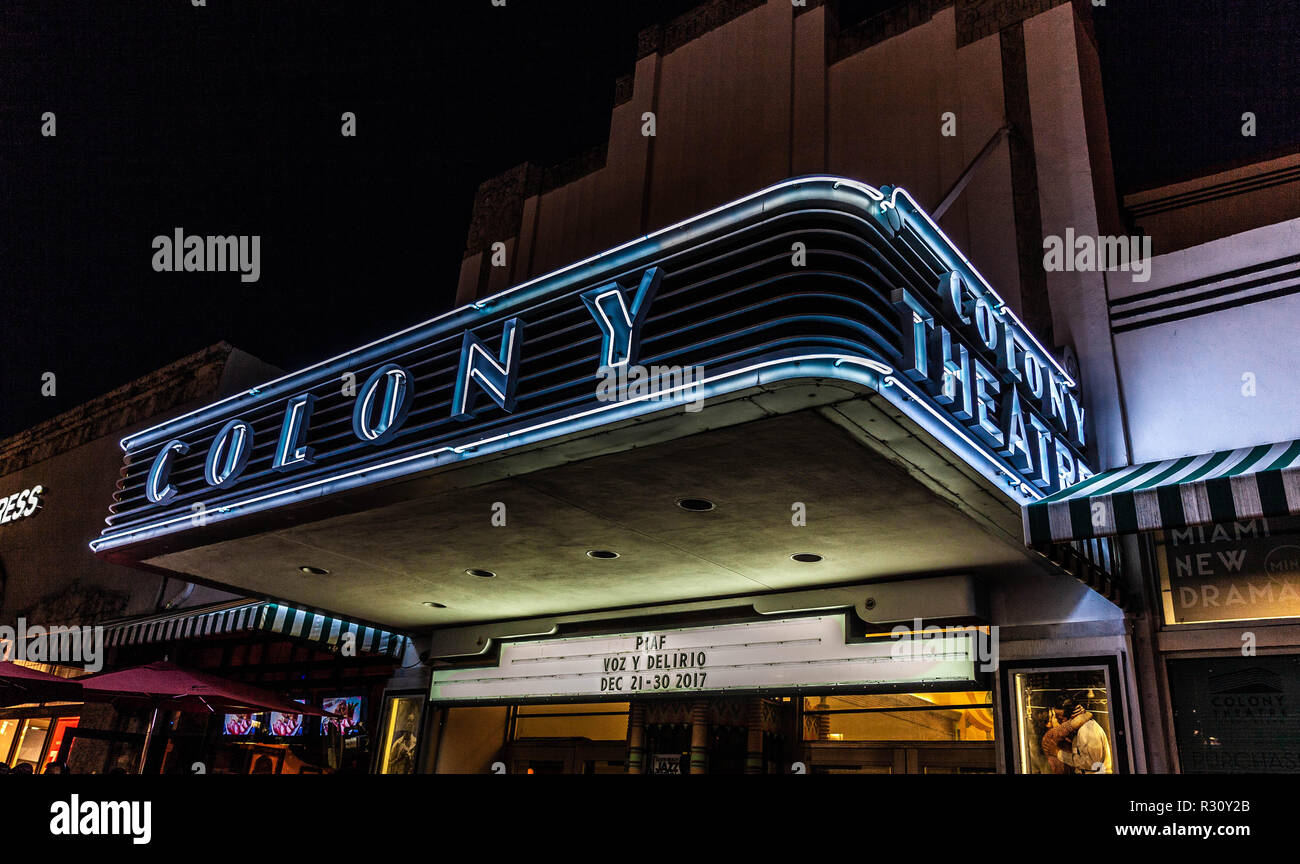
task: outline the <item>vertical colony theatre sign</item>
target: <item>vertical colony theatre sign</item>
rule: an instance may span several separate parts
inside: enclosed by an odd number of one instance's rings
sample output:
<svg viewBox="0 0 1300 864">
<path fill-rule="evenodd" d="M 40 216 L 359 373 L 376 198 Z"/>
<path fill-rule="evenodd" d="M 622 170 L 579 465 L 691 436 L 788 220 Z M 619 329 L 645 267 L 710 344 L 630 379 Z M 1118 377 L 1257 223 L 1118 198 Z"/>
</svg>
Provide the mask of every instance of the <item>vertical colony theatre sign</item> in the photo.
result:
<svg viewBox="0 0 1300 864">
<path fill-rule="evenodd" d="M 109 557 L 142 558 L 172 535 L 295 504 L 310 508 L 332 496 L 685 405 L 813 380 L 884 398 L 1018 502 L 1036 498 L 1092 475 L 1086 463 L 1086 415 L 1071 377 L 906 192 L 827 176 L 787 181 L 391 336 L 123 439 L 125 466 L 107 527 L 91 548 Z M 655 386 L 624 372 L 648 365 L 693 371 Z"/>
</svg>

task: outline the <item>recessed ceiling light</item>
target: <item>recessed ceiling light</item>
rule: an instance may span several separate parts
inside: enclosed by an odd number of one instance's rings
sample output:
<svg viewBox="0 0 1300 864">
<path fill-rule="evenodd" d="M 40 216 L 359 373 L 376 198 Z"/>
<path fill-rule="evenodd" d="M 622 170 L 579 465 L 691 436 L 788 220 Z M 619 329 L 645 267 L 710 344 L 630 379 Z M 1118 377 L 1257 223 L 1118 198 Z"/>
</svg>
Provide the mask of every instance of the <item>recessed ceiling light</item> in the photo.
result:
<svg viewBox="0 0 1300 864">
<path fill-rule="evenodd" d="M 815 563 L 823 560 L 823 556 L 813 553 L 797 553 L 790 556 L 792 560 L 802 563 Z"/>
<path fill-rule="evenodd" d="M 682 509 L 693 512 L 707 512 L 715 509 L 714 503 L 706 499 L 698 498 L 681 498 L 676 501 L 677 505 Z"/>
<path fill-rule="evenodd" d="M 422 605 L 432 608 L 442 609 L 447 608 L 445 604 L 440 603 L 432 601 L 424 601 Z"/>
<path fill-rule="evenodd" d="M 490 570 L 474 568 L 470 568 L 463 571 L 468 575 L 483 578 L 494 578 L 497 574 Z"/>
<path fill-rule="evenodd" d="M 302 573 L 310 575 L 328 575 L 329 571 L 325 569 L 306 565 L 302 565 L 297 569 Z"/>
<path fill-rule="evenodd" d="M 586 551 L 586 555 L 590 558 L 597 559 L 614 559 L 620 557 L 619 553 L 608 550 L 598 550 L 594 549 Z"/>
</svg>

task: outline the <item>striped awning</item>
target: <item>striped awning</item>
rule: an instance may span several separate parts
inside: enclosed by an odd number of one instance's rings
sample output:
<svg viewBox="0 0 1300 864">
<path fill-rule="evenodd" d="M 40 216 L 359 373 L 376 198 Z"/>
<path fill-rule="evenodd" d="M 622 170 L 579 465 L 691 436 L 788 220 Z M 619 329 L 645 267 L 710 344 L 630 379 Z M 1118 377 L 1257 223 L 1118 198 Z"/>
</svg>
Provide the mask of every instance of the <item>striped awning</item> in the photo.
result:
<svg viewBox="0 0 1300 864">
<path fill-rule="evenodd" d="M 1026 544 L 1031 546 L 1146 531 L 1300 514 L 1300 440 L 1296 440 L 1128 466 L 1100 473 L 1053 495 L 1023 507 L 1023 516 Z"/>
<path fill-rule="evenodd" d="M 334 650 L 349 641 L 358 652 L 386 655 L 398 658 L 402 656 L 408 640 L 406 636 L 374 626 L 335 616 L 328 612 L 267 601 L 264 607 L 259 629 L 324 645 Z"/>
<path fill-rule="evenodd" d="M 332 651 L 349 639 L 358 653 L 385 655 L 400 658 L 406 647 L 408 637 L 379 627 L 342 618 L 327 612 L 265 600 L 241 600 L 163 614 L 105 623 L 105 645 L 124 646 L 161 643 L 226 634 L 263 631 L 315 643 Z"/>
<path fill-rule="evenodd" d="M 242 600 L 209 606 L 180 610 L 173 613 L 139 617 L 104 624 L 106 646 L 141 645 L 255 630 L 265 601 Z"/>
</svg>

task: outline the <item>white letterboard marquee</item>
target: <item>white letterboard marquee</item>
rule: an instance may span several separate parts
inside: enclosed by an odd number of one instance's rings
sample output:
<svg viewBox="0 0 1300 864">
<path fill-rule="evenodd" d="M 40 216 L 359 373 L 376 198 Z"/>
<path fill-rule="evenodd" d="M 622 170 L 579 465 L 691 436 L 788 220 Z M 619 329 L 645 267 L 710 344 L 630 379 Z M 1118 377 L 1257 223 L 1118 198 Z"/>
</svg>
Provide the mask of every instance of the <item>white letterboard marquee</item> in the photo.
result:
<svg viewBox="0 0 1300 864">
<path fill-rule="evenodd" d="M 743 623 L 658 630 L 633 633 L 503 643 L 497 666 L 434 669 L 430 699 L 443 702 L 568 698 L 629 698 L 658 694 L 854 686 L 963 684 L 975 681 L 975 657 L 972 637 L 960 632 L 909 640 L 847 641 L 844 613 Z"/>
</svg>

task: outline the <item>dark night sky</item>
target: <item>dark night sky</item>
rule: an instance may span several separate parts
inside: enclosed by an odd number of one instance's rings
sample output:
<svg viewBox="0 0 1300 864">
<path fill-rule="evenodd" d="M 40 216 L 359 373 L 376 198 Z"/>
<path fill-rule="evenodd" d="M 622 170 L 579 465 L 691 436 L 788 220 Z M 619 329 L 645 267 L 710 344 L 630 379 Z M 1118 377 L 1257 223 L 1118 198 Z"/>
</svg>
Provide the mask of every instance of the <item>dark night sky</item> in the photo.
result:
<svg viewBox="0 0 1300 864">
<path fill-rule="evenodd" d="M 638 29 L 695 5 L 689 0 L 509 0 L 505 9 L 484 0 L 341 2 L 333 0 L 212 0 L 202 9 L 185 0 L 5 0 L 0 16 L 0 269 L 5 299 L 0 336 L 0 435 L 15 432 L 222 338 L 286 370 L 298 368 L 447 310 L 451 306 L 473 195 L 479 182 L 525 159 L 547 164 L 582 151 L 605 136 L 616 76 L 631 71 Z M 1300 149 L 1300 13 L 1286 0 L 1111 0 L 1096 12 L 1118 180 L 1122 191 L 1149 186 L 1243 161 Z M 150 240 L 178 226 L 197 234 L 261 234 L 262 279 L 247 285 L 231 274 L 154 273 Z M 877 0 L 843 0 L 846 18 L 889 4 Z M 1258 138 L 1240 136 L 1242 111 L 1258 114 Z M 339 135 L 341 112 L 357 113 L 358 137 Z M 57 138 L 39 136 L 43 111 L 57 113 Z M 39 395 L 44 371 L 58 374 L 57 397 Z"/>
</svg>

